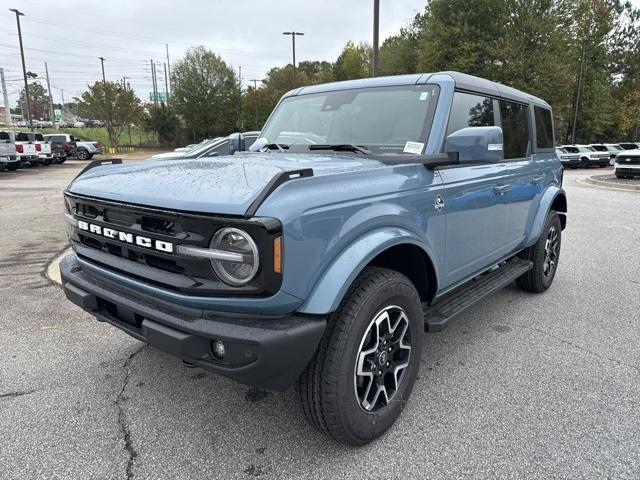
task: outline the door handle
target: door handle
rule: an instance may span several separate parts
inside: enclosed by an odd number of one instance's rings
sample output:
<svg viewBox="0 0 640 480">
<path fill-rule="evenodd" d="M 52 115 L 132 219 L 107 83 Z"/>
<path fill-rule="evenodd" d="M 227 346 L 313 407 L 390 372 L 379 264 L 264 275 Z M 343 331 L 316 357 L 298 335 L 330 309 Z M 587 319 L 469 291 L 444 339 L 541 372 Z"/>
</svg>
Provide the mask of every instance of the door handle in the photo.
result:
<svg viewBox="0 0 640 480">
<path fill-rule="evenodd" d="M 511 188 L 511 186 L 509 185 L 497 185 L 493 187 L 493 191 L 497 194 L 501 195 L 503 194 Z"/>
<path fill-rule="evenodd" d="M 535 175 L 533 178 L 533 182 L 535 183 L 539 183 L 545 180 L 546 176 L 543 174 L 539 174 L 541 175 Z"/>
</svg>

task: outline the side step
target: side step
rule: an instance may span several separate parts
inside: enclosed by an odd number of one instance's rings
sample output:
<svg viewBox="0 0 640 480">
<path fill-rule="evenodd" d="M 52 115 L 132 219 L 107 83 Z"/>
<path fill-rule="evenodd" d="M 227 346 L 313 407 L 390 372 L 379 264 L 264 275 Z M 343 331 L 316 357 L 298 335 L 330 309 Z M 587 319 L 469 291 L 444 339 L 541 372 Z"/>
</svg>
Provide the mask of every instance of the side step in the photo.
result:
<svg viewBox="0 0 640 480">
<path fill-rule="evenodd" d="M 514 257 L 496 268 L 492 269 L 437 299 L 432 305 L 425 305 L 423 309 L 424 313 L 425 330 L 429 332 L 436 332 L 443 331 L 447 326 L 449 320 L 483 298 L 501 289 L 531 269 L 534 264 L 530 261 Z"/>
</svg>

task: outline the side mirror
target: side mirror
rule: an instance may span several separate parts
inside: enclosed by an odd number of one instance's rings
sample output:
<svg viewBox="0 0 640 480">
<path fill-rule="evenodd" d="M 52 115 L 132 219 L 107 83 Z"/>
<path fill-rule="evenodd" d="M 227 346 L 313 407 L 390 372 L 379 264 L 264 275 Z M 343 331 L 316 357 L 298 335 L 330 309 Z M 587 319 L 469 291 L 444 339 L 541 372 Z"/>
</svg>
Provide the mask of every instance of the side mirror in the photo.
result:
<svg viewBox="0 0 640 480">
<path fill-rule="evenodd" d="M 457 153 L 458 157 L 460 163 L 497 163 L 504 160 L 503 139 L 502 129 L 499 127 L 490 127 L 468 127 L 457 131 L 449 135 L 446 140 L 446 153 Z"/>
<path fill-rule="evenodd" d="M 236 151 L 244 151 L 244 138 L 240 132 L 237 132 L 229 135 L 229 152 L 232 156 Z"/>
</svg>

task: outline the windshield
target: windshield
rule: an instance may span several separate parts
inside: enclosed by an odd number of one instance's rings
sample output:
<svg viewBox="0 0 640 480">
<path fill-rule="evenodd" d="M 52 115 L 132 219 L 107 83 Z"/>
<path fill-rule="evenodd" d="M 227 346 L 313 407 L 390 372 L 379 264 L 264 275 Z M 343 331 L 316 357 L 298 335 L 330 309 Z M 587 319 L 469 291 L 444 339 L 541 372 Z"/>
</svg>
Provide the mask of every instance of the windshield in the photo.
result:
<svg viewBox="0 0 640 480">
<path fill-rule="evenodd" d="M 415 153 L 417 143 L 423 148 L 426 140 L 437 101 L 439 87 L 432 85 L 405 85 L 342 90 L 288 97 L 279 104 L 260 135 L 270 143 L 287 145 L 298 151 L 309 151 L 308 145 L 323 144 L 331 145 L 350 144 L 361 146 L 378 153 L 400 153 L 406 150 Z"/>
</svg>

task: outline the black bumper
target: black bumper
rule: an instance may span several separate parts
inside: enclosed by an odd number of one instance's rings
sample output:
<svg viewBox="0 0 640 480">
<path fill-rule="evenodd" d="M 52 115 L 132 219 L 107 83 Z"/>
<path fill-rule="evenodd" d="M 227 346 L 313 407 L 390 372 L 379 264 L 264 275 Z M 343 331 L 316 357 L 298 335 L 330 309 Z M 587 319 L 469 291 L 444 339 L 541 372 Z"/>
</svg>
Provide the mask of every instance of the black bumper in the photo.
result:
<svg viewBox="0 0 640 480">
<path fill-rule="evenodd" d="M 326 321 L 323 317 L 299 316 L 275 318 L 226 316 L 165 303 L 140 294 L 124 291 L 112 283 L 96 277 L 83 269 L 73 254 L 61 261 L 60 268 L 63 288 L 68 299 L 94 316 L 97 320 L 110 323 L 134 337 L 195 365 L 226 376 L 242 383 L 270 390 L 285 390 L 294 383 L 313 355 L 324 332 Z M 212 343 L 216 340 L 224 341 L 226 353 L 223 359 L 217 359 L 212 351 Z"/>
<path fill-rule="evenodd" d="M 619 175 L 630 176 L 640 176 L 640 168 L 628 168 L 617 166 L 616 166 L 615 170 L 615 174 Z"/>
</svg>

